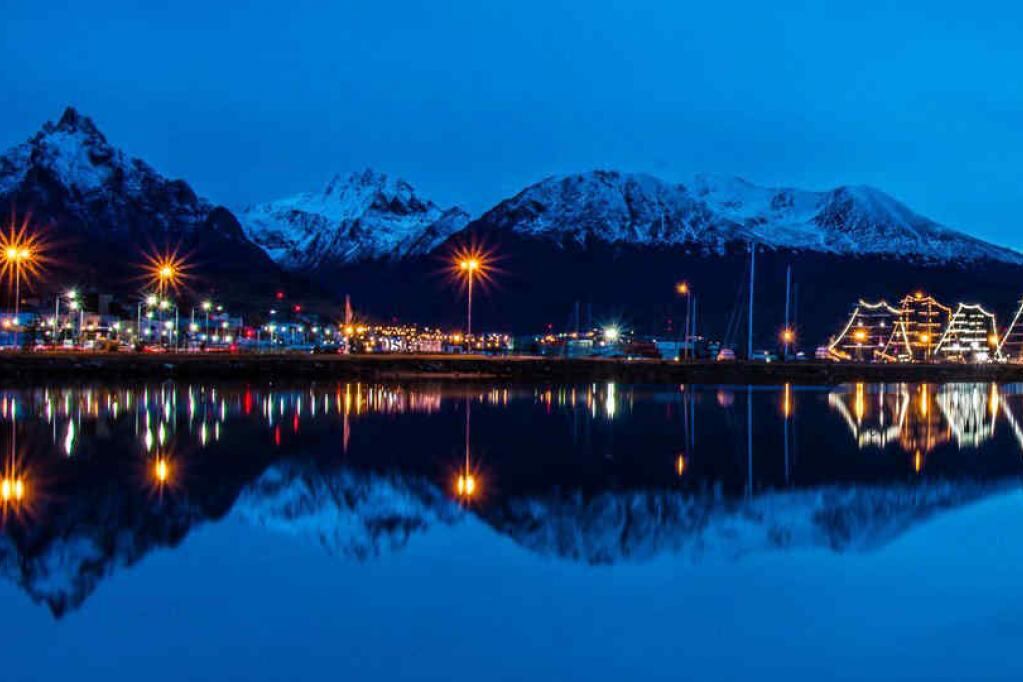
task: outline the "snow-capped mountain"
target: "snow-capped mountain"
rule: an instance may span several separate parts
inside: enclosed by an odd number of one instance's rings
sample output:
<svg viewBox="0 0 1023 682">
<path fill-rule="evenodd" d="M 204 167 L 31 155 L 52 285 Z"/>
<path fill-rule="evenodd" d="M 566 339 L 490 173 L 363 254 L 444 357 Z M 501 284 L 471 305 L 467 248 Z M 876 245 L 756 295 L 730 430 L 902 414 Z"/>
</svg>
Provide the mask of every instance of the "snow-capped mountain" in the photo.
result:
<svg viewBox="0 0 1023 682">
<path fill-rule="evenodd" d="M 139 266 L 146 252 L 175 247 L 195 264 L 196 284 L 207 290 L 253 289 L 252 280 L 241 275 L 257 270 L 266 276 L 260 284 L 273 288 L 282 274 L 258 247 L 249 242 L 231 211 L 197 196 L 185 181 L 167 179 L 143 161 L 132 157 L 110 144 L 91 119 L 68 107 L 57 122 L 47 122 L 32 138 L 0 155 L 0 208 L 19 217 L 30 215 L 33 227 L 43 227 L 49 240 L 59 245 L 63 252 L 53 256 L 65 268 L 58 274 L 73 283 L 100 287 L 102 291 L 138 290 Z"/>
<path fill-rule="evenodd" d="M 722 253 L 728 245 L 752 241 L 767 247 L 848 255 L 890 255 L 935 262 L 990 260 L 1023 265 L 1023 254 L 985 242 L 940 225 L 916 213 L 883 192 L 864 186 L 842 187 L 823 192 L 760 187 L 739 178 L 698 176 L 689 184 L 672 184 L 648 175 L 597 171 L 544 179 L 488 211 L 476 223 L 482 228 L 510 230 L 519 234 L 581 244 L 594 240 L 607 243 L 652 246 L 679 246 L 707 254 Z"/>
<path fill-rule="evenodd" d="M 307 193 L 247 208 L 240 213 L 240 219 L 249 238 L 264 249 L 273 260 L 284 267 L 296 270 L 314 270 L 324 266 L 370 260 L 399 258 L 427 253 L 468 223 L 469 215 L 459 207 L 444 209 L 417 194 L 409 183 L 368 169 L 361 172 L 334 177 L 321 192 Z"/>
</svg>

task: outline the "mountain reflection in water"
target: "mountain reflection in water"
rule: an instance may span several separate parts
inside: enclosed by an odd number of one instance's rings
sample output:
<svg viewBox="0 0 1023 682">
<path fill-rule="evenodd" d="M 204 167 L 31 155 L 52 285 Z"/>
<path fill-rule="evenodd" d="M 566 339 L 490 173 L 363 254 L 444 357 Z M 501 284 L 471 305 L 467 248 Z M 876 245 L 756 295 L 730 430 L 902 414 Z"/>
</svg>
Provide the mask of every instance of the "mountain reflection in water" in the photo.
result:
<svg viewBox="0 0 1023 682">
<path fill-rule="evenodd" d="M 174 547 L 200 524 L 230 515 L 269 529 L 312 539 L 333 554 L 364 560 L 402 548 L 415 535 L 437 525 L 454 526 L 468 514 L 532 552 L 593 564 L 643 560 L 666 553 L 694 560 L 709 553 L 735 558 L 751 552 L 821 546 L 837 552 L 876 548 L 932 514 L 1016 486 L 1023 443 L 1017 415 L 1023 401 L 1021 385 L 848 385 L 831 390 L 785 386 L 771 388 L 615 385 L 544 386 L 428 384 L 384 385 L 349 383 L 282 387 L 250 385 L 179 385 L 168 383 L 107 389 L 87 386 L 11 389 L 0 392 L 0 442 L 4 447 L 0 502 L 3 506 L 0 569 L 34 600 L 58 615 L 79 607 L 106 577 L 160 547 Z"/>
</svg>

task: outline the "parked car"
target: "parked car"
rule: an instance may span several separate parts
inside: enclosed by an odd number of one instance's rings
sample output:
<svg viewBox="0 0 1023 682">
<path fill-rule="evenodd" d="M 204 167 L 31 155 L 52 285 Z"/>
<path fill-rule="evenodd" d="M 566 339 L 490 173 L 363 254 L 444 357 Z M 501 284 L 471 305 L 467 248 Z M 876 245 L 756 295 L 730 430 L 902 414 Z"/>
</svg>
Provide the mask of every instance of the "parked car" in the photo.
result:
<svg viewBox="0 0 1023 682">
<path fill-rule="evenodd" d="M 720 362 L 727 361 L 736 361 L 736 355 L 734 350 L 729 348 L 721 348 L 717 354 L 716 361 Z"/>
</svg>

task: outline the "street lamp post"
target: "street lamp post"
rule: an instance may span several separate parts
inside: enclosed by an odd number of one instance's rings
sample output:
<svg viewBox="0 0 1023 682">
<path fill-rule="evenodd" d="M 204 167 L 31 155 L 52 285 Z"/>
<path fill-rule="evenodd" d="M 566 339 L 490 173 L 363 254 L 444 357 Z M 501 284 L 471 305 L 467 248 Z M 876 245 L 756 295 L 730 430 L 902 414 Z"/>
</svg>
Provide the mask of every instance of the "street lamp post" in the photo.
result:
<svg viewBox="0 0 1023 682">
<path fill-rule="evenodd" d="M 459 263 L 460 268 L 467 280 L 467 337 L 472 336 L 472 307 L 473 285 L 475 279 L 481 267 L 480 261 L 477 257 L 463 258 Z"/>
<path fill-rule="evenodd" d="M 13 270 L 15 286 L 14 297 L 14 308 L 13 325 L 15 332 L 15 345 L 17 345 L 20 322 L 20 285 L 23 263 L 30 263 L 33 257 L 33 250 L 23 244 L 13 243 L 6 247 L 3 253 L 3 258 L 7 266 Z"/>
<path fill-rule="evenodd" d="M 688 359 L 690 355 L 689 349 L 691 316 L 692 294 L 692 290 L 688 282 L 683 281 L 676 284 L 676 292 L 681 296 L 685 297 L 686 303 L 686 311 L 683 332 L 683 358 Z"/>
</svg>

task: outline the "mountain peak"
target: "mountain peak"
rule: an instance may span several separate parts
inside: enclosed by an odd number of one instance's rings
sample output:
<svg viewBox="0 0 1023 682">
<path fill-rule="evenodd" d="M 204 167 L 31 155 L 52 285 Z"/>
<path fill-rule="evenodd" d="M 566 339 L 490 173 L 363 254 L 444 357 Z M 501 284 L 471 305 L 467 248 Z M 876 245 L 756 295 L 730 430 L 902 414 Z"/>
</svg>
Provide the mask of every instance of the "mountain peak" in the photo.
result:
<svg viewBox="0 0 1023 682">
<path fill-rule="evenodd" d="M 56 123 L 50 122 L 45 123 L 40 131 L 32 140 L 37 140 L 56 133 L 62 133 L 75 136 L 79 136 L 99 144 L 106 145 L 107 140 L 91 118 L 82 114 L 72 106 L 67 106 Z"/>
<path fill-rule="evenodd" d="M 437 245 L 468 222 L 468 215 L 460 208 L 443 209 L 430 200 L 419 195 L 407 181 L 367 168 L 353 173 L 334 175 L 321 193 L 309 192 L 247 208 L 241 214 L 242 223 L 249 238 L 260 246 L 276 261 L 292 269 L 316 268 L 362 260 L 399 257 L 424 253 Z"/>
<path fill-rule="evenodd" d="M 546 178 L 496 206 L 478 219 L 482 227 L 500 228 L 561 243 L 586 243 L 592 239 L 609 243 L 678 247 L 706 252 L 722 252 L 730 244 L 754 241 L 769 248 L 807 250 L 846 255 L 885 255 L 937 262 L 992 260 L 1023 265 L 1023 254 L 987 243 L 924 218 L 881 190 L 861 185 L 842 186 L 825 192 L 759 186 L 739 177 L 707 174 L 697 175 L 687 184 L 673 184 L 650 175 L 609 170 L 597 170 L 579 174 Z"/>
</svg>

